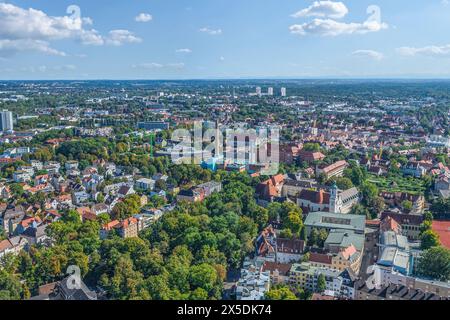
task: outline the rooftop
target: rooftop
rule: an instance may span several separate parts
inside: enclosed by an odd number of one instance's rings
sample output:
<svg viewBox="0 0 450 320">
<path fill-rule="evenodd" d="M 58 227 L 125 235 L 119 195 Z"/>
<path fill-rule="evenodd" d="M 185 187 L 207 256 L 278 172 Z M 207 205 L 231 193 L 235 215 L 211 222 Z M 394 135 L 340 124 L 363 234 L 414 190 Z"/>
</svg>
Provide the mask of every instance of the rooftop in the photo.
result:
<svg viewBox="0 0 450 320">
<path fill-rule="evenodd" d="M 326 212 L 310 212 L 305 221 L 305 226 L 320 228 L 334 229 L 351 230 L 359 233 L 363 233 L 365 228 L 365 216 L 357 215 L 342 214 L 338 214 Z"/>
</svg>

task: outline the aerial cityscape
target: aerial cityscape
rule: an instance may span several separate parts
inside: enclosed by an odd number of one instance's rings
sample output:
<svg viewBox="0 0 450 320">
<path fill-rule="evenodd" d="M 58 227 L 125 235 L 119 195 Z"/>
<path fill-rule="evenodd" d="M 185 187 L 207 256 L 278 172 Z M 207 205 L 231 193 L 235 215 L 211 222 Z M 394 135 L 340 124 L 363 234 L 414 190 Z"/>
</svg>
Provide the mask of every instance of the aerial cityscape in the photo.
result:
<svg viewBox="0 0 450 320">
<path fill-rule="evenodd" d="M 450 48 L 446 33 L 432 33 L 432 28 L 450 29 L 450 3 L 446 1 L 408 1 L 409 6 L 402 9 L 399 1 L 272 1 L 128 1 L 115 4 L 61 1 L 20 1 L 0 2 L 0 300 L 166 300 L 189 301 L 220 300 L 229 303 L 256 301 L 266 302 L 252 314 L 271 314 L 270 303 L 281 300 L 312 301 L 356 301 L 379 300 L 427 301 L 450 300 Z M 218 311 L 207 307 L 189 308 L 187 303 L 177 314 L 209 316 Z M 413 27 L 417 18 L 422 27 Z"/>
</svg>

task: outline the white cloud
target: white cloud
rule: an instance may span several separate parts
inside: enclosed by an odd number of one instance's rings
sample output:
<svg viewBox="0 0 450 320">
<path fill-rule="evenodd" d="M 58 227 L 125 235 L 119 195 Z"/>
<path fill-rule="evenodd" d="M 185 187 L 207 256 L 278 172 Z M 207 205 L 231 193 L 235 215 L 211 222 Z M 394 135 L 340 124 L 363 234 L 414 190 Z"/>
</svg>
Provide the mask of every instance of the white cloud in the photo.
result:
<svg viewBox="0 0 450 320">
<path fill-rule="evenodd" d="M 327 17 L 331 18 L 336 19 L 342 18 L 348 14 L 348 10 L 345 4 L 341 2 L 325 1 L 315 1 L 312 5 L 304 9 L 299 11 L 291 16 L 295 18 L 306 17 L 320 17 L 324 18 Z"/>
<path fill-rule="evenodd" d="M 97 30 L 85 27 L 93 24 L 93 19 L 86 17 L 50 16 L 42 11 L 31 8 L 26 9 L 10 4 L 4 3 L 0 3 L 0 38 L 2 42 L 1 51 L 5 54 L 12 55 L 18 52 L 34 51 L 48 54 L 65 56 L 65 53 L 51 48 L 50 41 L 71 39 L 76 40 L 85 45 L 96 45 L 98 46 L 108 44 L 116 46 L 126 43 L 137 43 L 143 41 L 128 30 L 111 30 L 107 36 L 102 36 Z"/>
<path fill-rule="evenodd" d="M 138 22 L 148 22 L 152 20 L 153 19 L 152 15 L 151 15 L 147 13 L 140 13 L 139 15 L 135 17 L 135 21 Z"/>
<path fill-rule="evenodd" d="M 192 50 L 188 48 L 183 48 L 182 49 L 178 49 L 177 48 L 176 53 L 192 53 Z"/>
<path fill-rule="evenodd" d="M 396 49 L 397 53 L 401 55 L 408 56 L 415 56 L 419 55 L 435 57 L 443 57 L 450 56 L 450 43 L 449 45 L 437 46 L 413 47 L 401 47 Z"/>
<path fill-rule="evenodd" d="M 114 30 L 110 31 L 108 36 L 106 39 L 106 43 L 115 46 L 120 46 L 126 43 L 138 43 L 142 42 L 142 39 L 136 36 L 131 32 L 127 30 Z"/>
<path fill-rule="evenodd" d="M 218 59 L 221 61 L 225 61 L 225 57 L 222 56 Z"/>
<path fill-rule="evenodd" d="M 172 63 L 164 64 L 152 62 L 153 63 L 147 63 L 133 64 L 131 67 L 134 69 L 145 69 L 149 70 L 154 69 L 161 69 L 165 68 L 176 69 L 181 69 L 185 67 L 185 64 L 183 63 Z"/>
<path fill-rule="evenodd" d="M 165 67 L 161 64 L 157 63 L 142 63 L 140 64 L 134 64 L 133 63 L 132 68 L 137 69 L 157 69 Z"/>
<path fill-rule="evenodd" d="M 384 57 L 384 55 L 380 52 L 373 50 L 357 50 L 353 52 L 352 51 L 352 55 L 362 57 L 366 57 L 379 61 L 383 59 Z"/>
<path fill-rule="evenodd" d="M 222 30 L 220 29 L 212 29 L 208 27 L 205 27 L 198 30 L 201 32 L 206 33 L 210 35 L 220 35 L 222 34 Z"/>
<path fill-rule="evenodd" d="M 441 0 L 441 4 L 445 6 L 448 6 L 450 4 L 450 0 Z"/>
<path fill-rule="evenodd" d="M 73 71 L 77 69 L 76 66 L 72 65 L 62 65 L 50 66 L 43 65 L 39 66 L 33 66 L 23 67 L 18 70 L 22 72 L 33 73 L 51 73 L 60 72 Z"/>
<path fill-rule="evenodd" d="M 90 34 L 91 32 L 96 33 L 96 31 L 84 29 L 82 25 L 87 25 L 92 24 L 92 19 L 88 18 L 74 18 L 67 16 L 63 16 L 57 17 L 49 16 L 44 12 L 30 8 L 27 10 L 10 4 L 0 3 L 0 37 L 8 39 L 24 39 L 47 40 L 56 40 L 72 38 L 81 38 Z"/>
<path fill-rule="evenodd" d="M 291 34 L 304 35 L 308 35 L 335 36 L 347 34 L 365 34 L 371 32 L 377 32 L 384 29 L 388 29 L 388 25 L 386 23 L 382 23 L 375 20 L 368 20 L 362 23 L 350 23 L 338 22 L 334 20 L 330 19 L 315 19 L 312 21 L 307 23 L 301 24 L 296 24 L 289 27 Z"/>
<path fill-rule="evenodd" d="M 66 53 L 55 49 L 50 47 L 49 43 L 47 41 L 26 39 L 21 39 L 13 40 L 5 39 L 0 41 L 0 56 L 9 56 L 13 55 L 18 52 L 37 52 L 49 55 L 62 56 L 66 56 Z"/>
</svg>

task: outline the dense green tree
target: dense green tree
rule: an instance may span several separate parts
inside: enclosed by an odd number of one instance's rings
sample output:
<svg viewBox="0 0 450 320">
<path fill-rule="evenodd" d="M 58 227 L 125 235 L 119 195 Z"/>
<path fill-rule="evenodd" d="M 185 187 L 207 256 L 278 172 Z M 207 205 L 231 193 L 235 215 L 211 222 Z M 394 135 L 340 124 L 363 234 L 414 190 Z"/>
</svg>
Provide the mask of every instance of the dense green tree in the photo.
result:
<svg viewBox="0 0 450 320">
<path fill-rule="evenodd" d="M 266 292 L 265 297 L 266 300 L 297 300 L 297 296 L 291 291 L 289 287 L 285 286 L 277 286 L 279 287 L 272 288 L 270 291 Z"/>
<path fill-rule="evenodd" d="M 417 271 L 418 274 L 423 276 L 442 281 L 450 281 L 450 250 L 443 247 L 433 247 L 423 252 L 423 253 L 418 262 Z"/>
<path fill-rule="evenodd" d="M 20 282 L 20 279 L 14 275 L 8 272 L 0 267 L 0 300 L 20 300 L 23 296 L 23 288 Z"/>
<path fill-rule="evenodd" d="M 203 288 L 206 292 L 210 292 L 214 287 L 218 279 L 216 270 L 209 264 L 203 263 L 203 264 L 192 266 L 190 270 L 189 279 L 190 283 L 193 288 Z"/>
<path fill-rule="evenodd" d="M 321 293 L 323 293 L 326 289 L 326 279 L 324 275 L 320 273 L 317 279 L 316 292 Z"/>
<path fill-rule="evenodd" d="M 437 235 L 433 230 L 427 230 L 421 234 L 420 241 L 421 239 L 421 248 L 424 250 L 431 249 L 429 248 L 435 247 L 440 245 L 440 241 L 438 233 Z"/>
</svg>

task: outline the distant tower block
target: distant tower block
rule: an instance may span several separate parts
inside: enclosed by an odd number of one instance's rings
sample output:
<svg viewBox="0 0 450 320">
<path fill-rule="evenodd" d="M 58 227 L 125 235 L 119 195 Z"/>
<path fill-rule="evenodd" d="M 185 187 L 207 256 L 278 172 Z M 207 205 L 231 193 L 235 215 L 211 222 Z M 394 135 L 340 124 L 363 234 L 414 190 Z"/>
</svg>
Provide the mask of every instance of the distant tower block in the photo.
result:
<svg viewBox="0 0 450 320">
<path fill-rule="evenodd" d="M 2 110 L 4 111 L 0 112 L 0 131 L 7 132 L 12 132 L 13 130 L 13 116 L 12 112 L 7 110 Z"/>
<path fill-rule="evenodd" d="M 261 87 L 257 87 L 256 90 L 256 94 L 260 96 L 262 95 L 262 91 Z"/>
<path fill-rule="evenodd" d="M 273 87 L 269 87 L 268 90 L 268 94 L 269 96 L 273 96 L 274 95 L 274 91 Z"/>
<path fill-rule="evenodd" d="M 286 97 L 287 96 L 287 92 L 285 87 L 281 88 L 281 95 L 282 97 Z"/>
</svg>

